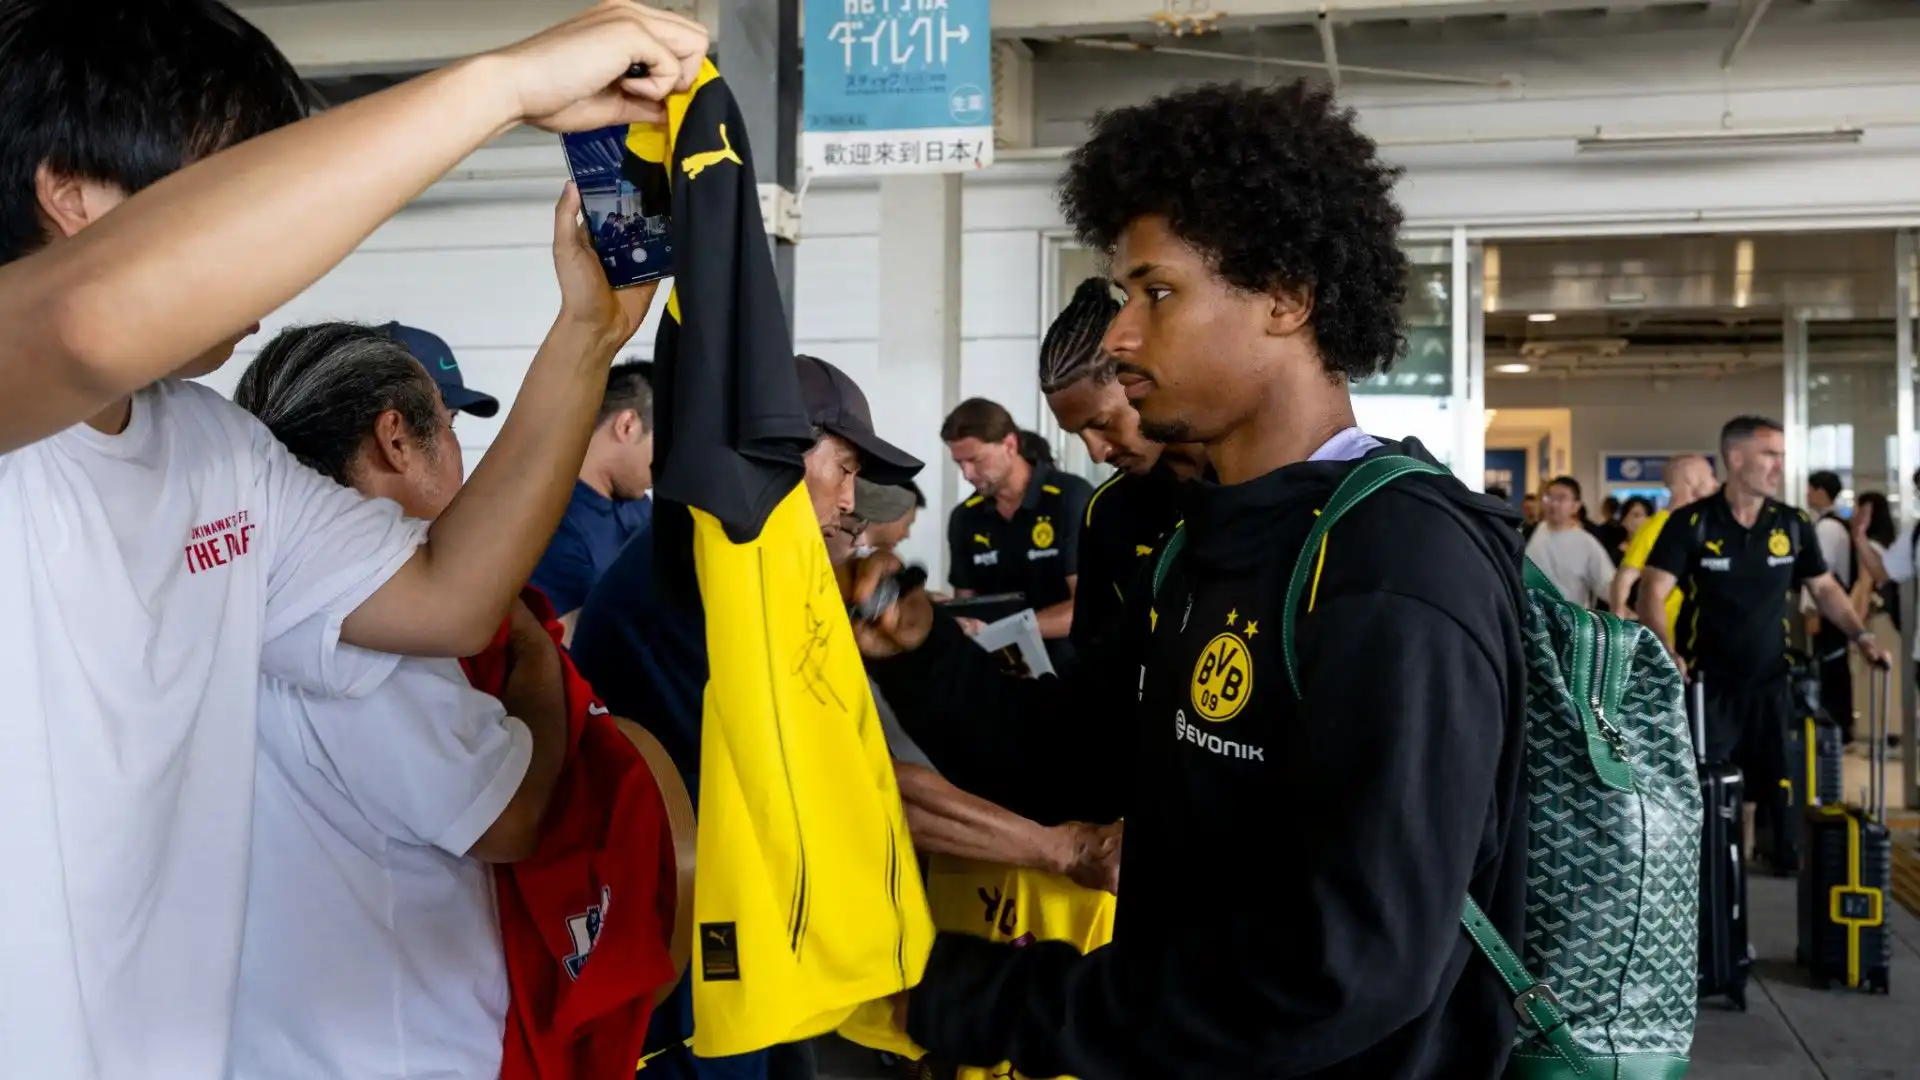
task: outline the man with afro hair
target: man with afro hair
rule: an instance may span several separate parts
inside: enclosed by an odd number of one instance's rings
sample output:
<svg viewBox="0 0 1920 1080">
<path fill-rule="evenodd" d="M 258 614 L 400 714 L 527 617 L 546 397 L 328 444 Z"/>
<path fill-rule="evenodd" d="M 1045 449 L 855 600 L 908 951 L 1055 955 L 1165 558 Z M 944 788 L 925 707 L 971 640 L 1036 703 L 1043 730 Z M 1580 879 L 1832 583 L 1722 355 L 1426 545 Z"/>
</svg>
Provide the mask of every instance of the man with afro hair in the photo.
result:
<svg viewBox="0 0 1920 1080">
<path fill-rule="evenodd" d="M 943 934 L 904 1009 L 908 1033 L 937 1057 L 1087 1079 L 1277 1077 L 1478 1080 L 1501 1075 L 1515 1036 L 1515 1014 L 1499 978 L 1461 929 L 1463 898 L 1471 894 L 1511 943 L 1523 940 L 1526 857 L 1521 556 L 1516 514 L 1447 476 L 1400 479 L 1344 517 L 1307 561 L 1313 574 L 1293 612 L 1285 610 L 1289 579 L 1317 513 L 1358 460 L 1389 453 L 1434 460 L 1416 441 L 1374 438 L 1357 427 L 1350 385 L 1387 369 L 1404 345 L 1399 313 L 1407 276 L 1391 169 L 1324 88 L 1295 83 L 1260 87 L 1207 85 L 1101 115 L 1060 182 L 1062 208 L 1081 240 L 1111 255 L 1111 280 L 1125 297 L 1102 342 L 1150 438 L 1201 445 L 1216 475 L 1181 487 L 1184 539 L 1155 588 L 1130 591 L 1121 621 L 1060 678 L 1006 678 L 916 592 L 857 630 L 878 682 L 912 735 L 955 783 L 1041 821 L 1126 819 L 1122 900 L 1112 944 L 1086 954 L 1046 941 L 1019 948 Z M 872 560 L 854 591 L 863 596 L 893 564 Z M 1289 622 L 1298 664 L 1282 655 Z"/>
</svg>

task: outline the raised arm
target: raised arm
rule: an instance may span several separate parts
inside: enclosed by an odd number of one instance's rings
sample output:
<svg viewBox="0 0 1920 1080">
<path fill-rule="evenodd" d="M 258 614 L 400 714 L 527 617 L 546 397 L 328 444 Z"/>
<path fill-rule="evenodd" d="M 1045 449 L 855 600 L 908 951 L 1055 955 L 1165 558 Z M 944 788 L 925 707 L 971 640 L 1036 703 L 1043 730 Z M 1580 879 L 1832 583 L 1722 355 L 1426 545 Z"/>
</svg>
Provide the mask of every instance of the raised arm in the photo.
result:
<svg viewBox="0 0 1920 1080">
<path fill-rule="evenodd" d="M 446 511 L 437 519 L 415 556 L 344 621 L 342 639 L 362 647 L 414 655 L 467 655 L 484 646 L 537 563 L 562 516 L 587 447 L 612 359 L 642 323 L 656 287 L 651 284 L 616 292 L 609 287 L 578 217 L 580 206 L 578 192 L 569 184 L 556 210 L 554 258 L 562 296 L 562 310 L 535 357 L 498 438 Z"/>
<path fill-rule="evenodd" d="M 19 448 L 86 419 L 245 331 L 317 280 L 392 215 L 482 144 L 523 120 L 554 130 L 577 130 L 658 117 L 667 92 L 691 83 L 708 40 L 697 24 L 622 0 L 605 0 L 590 10 L 527 42 L 439 70 L 208 157 L 110 209 L 83 205 L 61 228 L 74 234 L 0 270 L 0 453 Z M 622 80 L 635 62 L 650 66 L 648 79 Z"/>
</svg>

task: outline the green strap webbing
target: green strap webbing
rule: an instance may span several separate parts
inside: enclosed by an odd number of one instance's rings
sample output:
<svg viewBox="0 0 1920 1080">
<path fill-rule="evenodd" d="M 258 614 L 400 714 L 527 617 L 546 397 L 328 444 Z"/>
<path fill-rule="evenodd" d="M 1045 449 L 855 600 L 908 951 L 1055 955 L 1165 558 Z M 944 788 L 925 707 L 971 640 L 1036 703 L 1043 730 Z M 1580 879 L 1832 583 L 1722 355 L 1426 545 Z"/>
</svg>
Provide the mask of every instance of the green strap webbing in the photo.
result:
<svg viewBox="0 0 1920 1080">
<path fill-rule="evenodd" d="M 1566 1016 L 1558 1000 L 1545 985 L 1534 980 L 1519 958 L 1470 895 L 1466 900 L 1461 919 L 1463 927 L 1515 997 L 1514 1005 L 1527 1017 L 1554 1052 L 1579 1074 L 1585 1074 L 1589 1067 L 1585 1053 L 1573 1040 Z"/>
<path fill-rule="evenodd" d="M 1294 630 L 1298 607 L 1328 532 L 1347 512 L 1393 480 L 1409 474 L 1446 475 L 1443 468 L 1408 456 L 1390 455 L 1365 460 L 1350 471 L 1323 507 L 1306 538 L 1294 566 L 1282 611 L 1281 643 L 1286 674 L 1297 698 L 1301 692 L 1294 641 Z"/>
<path fill-rule="evenodd" d="M 1369 459 L 1354 468 L 1335 490 L 1307 536 L 1290 578 L 1282 620 L 1281 645 L 1288 678 L 1297 698 L 1300 694 L 1293 637 L 1296 614 L 1319 550 L 1330 529 L 1354 506 L 1396 479 L 1412 474 L 1449 475 L 1444 468 L 1408 456 L 1392 455 Z M 1461 916 L 1462 927 L 1514 996 L 1515 1007 L 1526 1015 L 1552 1050 L 1580 1075 L 1589 1071 L 1586 1055 L 1573 1040 L 1565 1013 L 1549 988 L 1533 979 L 1520 959 L 1469 895 Z M 1165 545 L 1153 572 L 1152 591 L 1155 598 L 1184 544 L 1184 528 L 1177 528 Z M 1526 586 L 1558 597 L 1560 593 L 1529 559 L 1522 567 Z"/>
</svg>

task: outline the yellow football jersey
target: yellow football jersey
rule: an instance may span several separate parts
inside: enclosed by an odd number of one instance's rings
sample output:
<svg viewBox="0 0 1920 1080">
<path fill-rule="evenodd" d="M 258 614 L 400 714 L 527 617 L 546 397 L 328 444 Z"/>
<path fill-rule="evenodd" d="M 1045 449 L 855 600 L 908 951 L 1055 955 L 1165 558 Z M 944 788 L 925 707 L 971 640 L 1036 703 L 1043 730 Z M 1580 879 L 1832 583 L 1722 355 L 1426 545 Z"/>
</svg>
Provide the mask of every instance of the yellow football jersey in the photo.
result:
<svg viewBox="0 0 1920 1080">
<path fill-rule="evenodd" d="M 1116 899 L 1112 894 L 1084 888 L 1059 875 L 937 855 L 930 857 L 925 883 L 935 925 L 942 931 L 966 933 L 996 941 L 1020 944 L 1034 940 L 1063 941 L 1086 953 L 1111 941 Z M 858 1011 L 838 1033 L 861 1045 L 918 1059 L 926 1053 L 893 1026 L 891 1002 L 877 1002 Z M 960 1068 L 956 1080 L 1026 1080 L 1025 1076 L 1004 1063 L 993 1068 Z"/>
<path fill-rule="evenodd" d="M 674 283 L 654 354 L 659 366 L 656 449 L 656 557 L 674 565 L 663 585 L 683 588 L 691 576 L 704 612 L 709 678 L 704 694 L 694 889 L 693 1051 L 702 1057 L 731 1056 L 832 1032 L 861 1004 L 911 988 L 921 978 L 934 933 L 881 725 L 802 475 L 801 456 L 811 441 L 759 206 L 744 123 L 724 81 L 708 61 L 690 91 L 670 97 L 665 144 L 629 135 L 628 148 L 637 158 L 664 158 L 672 188 Z"/>
<path fill-rule="evenodd" d="M 710 667 L 701 744 L 695 919 L 699 950 L 694 995 L 694 1051 L 704 1057 L 732 1055 L 832 1032 L 862 1003 L 884 998 L 919 982 L 934 934 L 884 736 L 807 493 L 798 486 L 775 509 L 757 540 L 735 545 L 715 518 L 694 510 L 696 566 L 706 610 Z"/>
</svg>

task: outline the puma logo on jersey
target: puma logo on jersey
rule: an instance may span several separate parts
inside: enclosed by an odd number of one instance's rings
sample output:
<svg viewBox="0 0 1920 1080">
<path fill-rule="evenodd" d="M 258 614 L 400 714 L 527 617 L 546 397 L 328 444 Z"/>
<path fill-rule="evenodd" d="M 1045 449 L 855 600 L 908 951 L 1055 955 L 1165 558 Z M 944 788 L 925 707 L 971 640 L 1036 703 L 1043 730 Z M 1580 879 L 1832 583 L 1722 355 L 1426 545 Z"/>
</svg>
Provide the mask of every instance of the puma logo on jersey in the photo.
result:
<svg viewBox="0 0 1920 1080">
<path fill-rule="evenodd" d="M 1723 555 L 1723 540 L 1709 540 L 1704 543 L 1705 548 L 1717 556 Z"/>
<path fill-rule="evenodd" d="M 601 716 L 610 715 L 610 711 L 603 705 L 597 701 L 590 701 L 586 711 L 589 716 Z"/>
<path fill-rule="evenodd" d="M 982 534 L 976 533 L 972 537 L 973 541 L 982 546 L 991 548 L 992 544 L 991 539 Z"/>
<path fill-rule="evenodd" d="M 742 160 L 731 147 L 725 123 L 718 125 L 718 130 L 722 145 L 722 149 L 689 154 L 682 162 L 683 170 L 689 180 L 695 179 L 708 168 L 726 162 L 743 165 Z"/>
<path fill-rule="evenodd" d="M 740 973 L 736 924 L 731 922 L 701 924 L 700 931 L 701 974 L 704 981 L 739 981 Z"/>
</svg>

